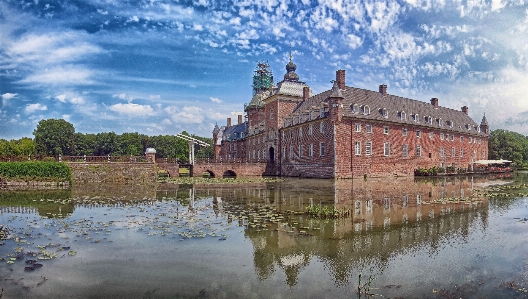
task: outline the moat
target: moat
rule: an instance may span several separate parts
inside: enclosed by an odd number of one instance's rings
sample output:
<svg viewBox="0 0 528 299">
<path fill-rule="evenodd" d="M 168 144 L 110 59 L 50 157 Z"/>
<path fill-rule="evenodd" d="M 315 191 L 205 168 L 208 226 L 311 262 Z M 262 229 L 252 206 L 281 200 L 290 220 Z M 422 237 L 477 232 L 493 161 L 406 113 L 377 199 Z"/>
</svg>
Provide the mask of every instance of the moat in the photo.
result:
<svg viewBox="0 0 528 299">
<path fill-rule="evenodd" d="M 320 180 L 288 179 L 278 182 L 246 182 L 242 184 L 188 185 L 160 184 L 156 187 L 88 184 L 74 186 L 69 190 L 0 191 L 0 286 L 3 290 L 2 298 L 410 298 L 528 298 L 528 186 L 528 173 L 516 172 L 493 177 L 471 176 L 419 179 L 412 178 L 343 180 Z M 344 212 L 339 218 L 315 218 L 305 213 L 308 207 L 328 208 Z"/>
</svg>

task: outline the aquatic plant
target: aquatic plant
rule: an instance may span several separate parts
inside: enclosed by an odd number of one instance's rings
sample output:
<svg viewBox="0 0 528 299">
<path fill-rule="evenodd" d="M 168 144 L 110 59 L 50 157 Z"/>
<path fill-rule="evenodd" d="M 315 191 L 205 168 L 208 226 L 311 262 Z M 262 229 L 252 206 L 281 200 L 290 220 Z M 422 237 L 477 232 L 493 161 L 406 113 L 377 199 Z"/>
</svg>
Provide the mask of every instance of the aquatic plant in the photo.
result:
<svg viewBox="0 0 528 299">
<path fill-rule="evenodd" d="M 351 216 L 350 209 L 343 208 L 339 209 L 334 206 L 329 207 L 327 206 L 314 205 L 312 205 L 305 208 L 308 215 L 315 218 L 324 219 L 331 218 L 329 219 L 345 218 Z"/>
</svg>

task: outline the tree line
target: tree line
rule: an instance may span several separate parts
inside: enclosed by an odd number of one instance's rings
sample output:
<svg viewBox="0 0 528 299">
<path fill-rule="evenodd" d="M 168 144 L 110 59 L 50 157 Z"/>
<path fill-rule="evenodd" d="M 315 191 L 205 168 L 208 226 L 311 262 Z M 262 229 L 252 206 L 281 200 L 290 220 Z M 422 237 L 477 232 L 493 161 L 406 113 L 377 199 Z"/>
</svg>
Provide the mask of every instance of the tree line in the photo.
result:
<svg viewBox="0 0 528 299">
<path fill-rule="evenodd" d="M 504 159 L 512 161 L 517 168 L 528 168 L 528 137 L 519 133 L 509 131 L 500 129 L 490 131 L 488 148 L 489 152 L 489 159 Z"/>
<path fill-rule="evenodd" d="M 149 136 L 137 133 L 129 133 L 117 134 L 113 132 L 106 132 L 94 134 L 87 134 L 76 132 L 72 124 L 63 119 L 46 119 L 39 122 L 33 133 L 34 139 L 26 137 L 16 140 L 10 140 L 0 139 L 0 156 L 8 157 L 27 156 L 55 156 L 59 155 L 68 156 L 143 156 L 147 148 L 155 148 L 157 158 L 165 158 L 176 159 L 182 162 L 188 162 L 189 146 L 186 141 L 171 135 Z M 214 158 L 214 150 L 212 146 L 206 147 L 199 147 L 195 144 L 195 158 Z M 188 134 L 185 130 L 182 134 L 195 138 L 212 145 L 212 139 Z"/>
</svg>

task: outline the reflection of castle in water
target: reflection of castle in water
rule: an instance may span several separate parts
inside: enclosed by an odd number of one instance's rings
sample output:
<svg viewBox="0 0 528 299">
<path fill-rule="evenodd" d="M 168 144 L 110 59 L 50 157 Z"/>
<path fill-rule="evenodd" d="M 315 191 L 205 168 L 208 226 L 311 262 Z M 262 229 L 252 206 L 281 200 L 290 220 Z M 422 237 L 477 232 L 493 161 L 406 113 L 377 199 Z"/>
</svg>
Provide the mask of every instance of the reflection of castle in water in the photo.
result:
<svg viewBox="0 0 528 299">
<path fill-rule="evenodd" d="M 247 227 L 245 233 L 254 245 L 254 261 L 256 272 L 261 279 L 269 278 L 279 268 L 285 272 L 287 285 L 295 285 L 299 274 L 315 258 L 319 260 L 339 285 L 345 283 L 357 269 L 363 269 L 373 265 L 382 270 L 390 258 L 397 254 L 426 247 L 434 253 L 444 239 L 466 238 L 473 227 L 481 227 L 486 230 L 488 213 L 487 198 L 476 198 L 474 185 L 485 182 L 485 178 L 476 179 L 470 177 L 458 178 L 452 177 L 434 181 L 416 180 L 412 178 L 326 181 L 322 180 L 289 180 L 279 183 L 270 183 L 238 188 L 232 185 L 225 187 L 194 187 L 196 196 L 212 195 L 218 215 L 234 206 L 270 206 L 281 212 L 302 211 L 309 205 L 334 205 L 338 208 L 352 209 L 352 217 L 333 221 L 313 219 L 304 215 L 297 215 L 284 222 L 271 225 L 266 231 Z M 449 201 L 450 198 L 473 198 L 465 201 Z"/>
</svg>

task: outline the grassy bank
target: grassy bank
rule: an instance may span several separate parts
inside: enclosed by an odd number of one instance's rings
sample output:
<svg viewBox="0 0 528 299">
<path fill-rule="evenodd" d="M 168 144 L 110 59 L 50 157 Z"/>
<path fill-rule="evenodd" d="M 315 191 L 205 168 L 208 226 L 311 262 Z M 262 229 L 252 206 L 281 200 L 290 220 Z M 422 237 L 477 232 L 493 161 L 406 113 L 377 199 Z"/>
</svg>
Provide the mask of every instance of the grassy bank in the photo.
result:
<svg viewBox="0 0 528 299">
<path fill-rule="evenodd" d="M 0 181 L 29 181 L 62 182 L 67 181 L 71 183 L 71 171 L 67 164 L 55 162 L 27 161 L 29 162 L 4 162 L 0 163 Z"/>
</svg>

